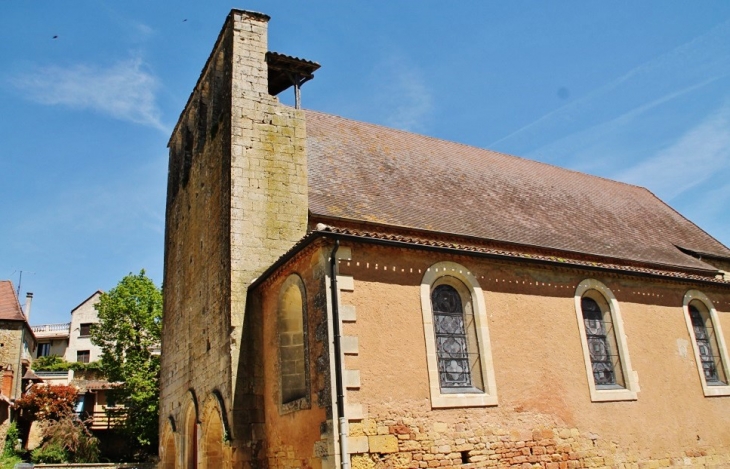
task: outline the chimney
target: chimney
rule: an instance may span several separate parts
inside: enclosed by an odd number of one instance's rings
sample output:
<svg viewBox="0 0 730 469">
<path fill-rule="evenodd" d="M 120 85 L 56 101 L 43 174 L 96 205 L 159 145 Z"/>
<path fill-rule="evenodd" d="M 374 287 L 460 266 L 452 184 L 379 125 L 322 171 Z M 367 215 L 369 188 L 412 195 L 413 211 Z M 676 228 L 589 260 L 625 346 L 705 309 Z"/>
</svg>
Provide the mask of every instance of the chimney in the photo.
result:
<svg viewBox="0 0 730 469">
<path fill-rule="evenodd" d="M 8 398 L 12 397 L 12 390 L 13 378 L 14 374 L 12 370 L 9 366 L 2 371 L 2 381 L 0 389 L 0 392 Z"/>
<path fill-rule="evenodd" d="M 26 317 L 26 321 L 29 321 L 33 296 L 33 292 L 28 292 L 26 295 L 25 309 L 24 313 Z"/>
</svg>

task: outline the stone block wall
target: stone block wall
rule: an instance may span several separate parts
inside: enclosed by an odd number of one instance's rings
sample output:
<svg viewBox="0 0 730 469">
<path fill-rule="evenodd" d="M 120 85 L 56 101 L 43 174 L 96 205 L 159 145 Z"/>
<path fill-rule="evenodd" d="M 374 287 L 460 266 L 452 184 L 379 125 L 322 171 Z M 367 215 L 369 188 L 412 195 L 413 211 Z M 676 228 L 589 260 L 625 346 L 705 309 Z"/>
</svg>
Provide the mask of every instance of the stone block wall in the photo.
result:
<svg viewBox="0 0 730 469">
<path fill-rule="evenodd" d="M 161 425 L 171 417 L 182 428 L 187 409 L 186 395 L 191 389 L 201 402 L 215 389 L 230 397 L 230 267 L 229 241 L 230 209 L 230 83 L 233 33 L 224 29 L 169 142 L 170 154 L 166 218 L 163 327 L 161 365 Z"/>
<path fill-rule="evenodd" d="M 639 448 L 623 448 L 609 439 L 574 428 L 555 426 L 531 428 L 517 421 L 506 419 L 502 425 L 482 425 L 466 417 L 456 422 L 440 422 L 431 417 L 412 417 L 403 412 L 395 412 L 378 420 L 366 419 L 360 424 L 352 426 L 350 432 L 354 451 L 351 457 L 352 469 L 401 468 L 457 468 L 464 469 L 479 468 L 562 469 L 599 468 L 644 469 L 670 467 L 725 468 L 730 462 L 726 449 L 708 446 L 654 456 L 646 456 Z"/>
<path fill-rule="evenodd" d="M 307 167 L 305 147 L 306 132 L 303 112 L 280 104 L 268 91 L 268 74 L 265 58 L 267 50 L 266 18 L 239 12 L 233 14 L 233 67 L 231 113 L 232 117 L 230 242 L 231 270 L 231 338 L 234 348 L 240 340 L 244 316 L 247 286 L 260 274 L 305 235 L 308 214 Z M 234 353 L 232 361 L 234 373 L 232 377 L 236 386 L 237 357 Z"/>
<path fill-rule="evenodd" d="M 18 398 L 21 394 L 21 387 L 22 369 L 20 362 L 22 351 L 23 324 L 18 321 L 0 321 L 0 365 L 3 371 L 12 371 L 12 383 L 10 387 L 11 394 L 6 397 L 11 398 Z M 29 334 L 26 330 L 25 334 Z"/>
</svg>

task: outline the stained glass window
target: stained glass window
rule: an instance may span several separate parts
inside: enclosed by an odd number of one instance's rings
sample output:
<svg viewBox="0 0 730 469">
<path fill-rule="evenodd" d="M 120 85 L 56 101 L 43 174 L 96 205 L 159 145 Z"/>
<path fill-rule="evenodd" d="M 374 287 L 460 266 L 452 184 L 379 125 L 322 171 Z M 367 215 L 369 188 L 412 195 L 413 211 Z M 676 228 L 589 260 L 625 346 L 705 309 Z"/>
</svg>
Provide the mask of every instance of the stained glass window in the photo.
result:
<svg viewBox="0 0 730 469">
<path fill-rule="evenodd" d="M 623 382 L 613 324 L 610 312 L 605 313 L 595 299 L 588 297 L 583 297 L 581 302 L 584 326 L 591 362 L 595 386 L 623 386 Z"/>
<path fill-rule="evenodd" d="M 725 385 L 724 375 L 715 332 L 710 315 L 706 311 L 701 311 L 694 304 L 690 304 L 688 308 L 695 338 L 700 357 L 701 364 L 707 385 Z"/>
<path fill-rule="evenodd" d="M 452 285 L 442 284 L 433 289 L 432 296 L 433 317 L 440 385 L 442 389 L 474 390 L 482 387 L 478 348 L 473 314 L 469 304 L 466 312 L 460 293 Z"/>
</svg>

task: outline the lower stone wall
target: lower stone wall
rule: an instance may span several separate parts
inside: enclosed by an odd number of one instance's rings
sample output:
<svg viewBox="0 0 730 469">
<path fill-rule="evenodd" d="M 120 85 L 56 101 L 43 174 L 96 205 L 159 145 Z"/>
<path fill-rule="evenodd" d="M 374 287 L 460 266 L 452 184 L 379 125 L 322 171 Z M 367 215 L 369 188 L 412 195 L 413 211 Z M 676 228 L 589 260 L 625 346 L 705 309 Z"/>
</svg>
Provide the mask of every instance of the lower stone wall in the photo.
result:
<svg viewBox="0 0 730 469">
<path fill-rule="evenodd" d="M 335 463 L 332 428 L 332 422 L 329 421 L 320 428 L 321 434 L 321 439 L 315 443 L 310 453 L 305 455 L 301 454 L 301 450 L 293 445 L 270 445 L 267 449 L 267 469 L 330 469 L 335 467 Z"/>
<path fill-rule="evenodd" d="M 155 463 L 69 463 L 67 464 L 34 464 L 32 468 L 53 469 L 154 469 L 157 467 Z"/>
<path fill-rule="evenodd" d="M 663 467 L 730 468 L 730 459 L 727 448 L 700 447 L 696 449 L 661 455 L 645 455 L 635 450 L 620 447 L 615 443 L 602 439 L 597 435 L 574 428 L 547 427 L 524 429 L 479 426 L 469 422 L 451 423 L 434 422 L 412 418 L 401 418 L 389 420 L 367 419 L 350 424 L 349 441 L 352 469 L 409 468 L 455 468 L 466 469 L 488 467 L 530 469 L 568 469 L 589 468 L 650 469 Z"/>
</svg>

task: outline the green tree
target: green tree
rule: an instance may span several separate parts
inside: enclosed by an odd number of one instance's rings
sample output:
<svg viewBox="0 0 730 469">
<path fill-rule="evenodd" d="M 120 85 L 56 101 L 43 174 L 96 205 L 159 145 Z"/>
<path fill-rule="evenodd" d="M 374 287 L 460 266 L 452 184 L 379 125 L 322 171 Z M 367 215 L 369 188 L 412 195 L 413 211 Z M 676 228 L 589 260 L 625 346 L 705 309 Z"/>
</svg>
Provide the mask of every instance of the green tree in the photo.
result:
<svg viewBox="0 0 730 469">
<path fill-rule="evenodd" d="M 158 438 L 159 384 L 160 356 L 153 352 L 159 348 L 161 334 L 162 292 L 142 271 L 136 275 L 131 273 L 123 278 L 112 290 L 101 295 L 99 302 L 95 305 L 100 322 L 91 327 L 91 341 L 102 348 L 101 366 L 109 381 L 122 383 L 112 390 L 113 397 L 127 409 L 123 430 L 142 450 L 151 453 L 156 453 Z"/>
</svg>

